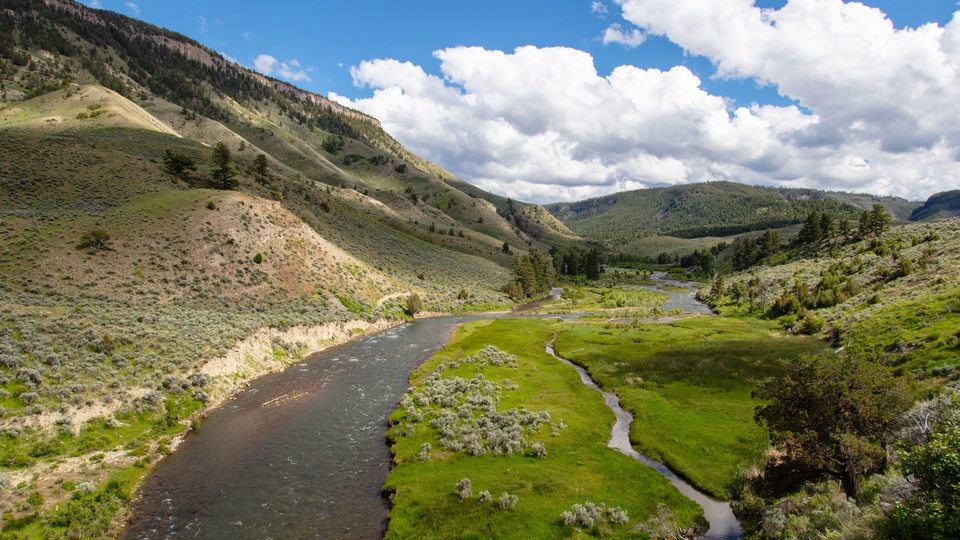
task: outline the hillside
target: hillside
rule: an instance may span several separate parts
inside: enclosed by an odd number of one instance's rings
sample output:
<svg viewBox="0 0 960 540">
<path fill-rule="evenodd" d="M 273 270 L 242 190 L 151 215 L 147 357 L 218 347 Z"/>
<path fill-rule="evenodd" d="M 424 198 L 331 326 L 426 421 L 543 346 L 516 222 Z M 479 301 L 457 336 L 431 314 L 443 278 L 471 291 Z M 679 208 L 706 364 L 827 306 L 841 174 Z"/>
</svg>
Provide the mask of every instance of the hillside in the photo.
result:
<svg viewBox="0 0 960 540">
<path fill-rule="evenodd" d="M 836 235 L 821 242 L 816 251 L 786 263 L 773 266 L 758 266 L 724 279 L 719 288 L 705 289 L 700 294 L 722 312 L 776 318 L 784 328 L 796 333 L 817 334 L 831 340 L 836 347 L 845 346 L 894 368 L 898 373 L 913 372 L 919 384 L 930 392 L 948 382 L 958 364 L 958 301 L 960 286 L 960 220 L 952 218 L 897 225 L 878 235 Z"/>
<path fill-rule="evenodd" d="M 649 236 L 670 236 L 682 238 L 695 238 L 707 236 L 727 236 L 751 231 L 782 227 L 799 223 L 812 211 L 829 212 L 838 217 L 856 218 L 857 209 L 813 190 L 794 193 L 790 190 L 750 186 L 728 182 L 707 183 L 630 191 L 574 203 L 558 203 L 545 206 L 547 210 L 579 235 L 590 239 L 606 241 L 618 246 L 631 243 Z"/>
<path fill-rule="evenodd" d="M 669 236 L 681 238 L 696 238 L 708 236 L 726 236 L 771 228 L 775 229 L 799 223 L 811 212 L 830 212 L 836 217 L 855 219 L 858 211 L 870 209 L 875 203 L 882 203 L 899 219 L 906 220 L 919 204 L 891 197 L 801 189 L 770 188 L 726 182 L 707 183 L 629 191 L 573 203 L 557 203 L 546 205 L 546 209 L 580 236 L 623 246 L 651 236 Z"/>
<path fill-rule="evenodd" d="M 909 219 L 917 221 L 933 218 L 941 217 L 945 218 L 960 215 L 960 190 L 955 190 L 938 193 L 933 195 L 921 206 L 913 210 Z"/>
<path fill-rule="evenodd" d="M 4 57 L 2 73 L 6 100 L 37 96 L 63 87 L 65 83 L 98 83 L 128 98 L 185 137 L 210 145 L 222 138 L 247 141 L 246 160 L 238 156 L 243 165 L 258 152 L 265 152 L 283 180 L 300 176 L 335 187 L 350 187 L 382 202 L 424 233 L 432 223 L 477 231 L 476 241 L 488 244 L 491 256 L 505 242 L 520 250 L 535 248 L 545 251 L 556 243 L 576 243 L 576 237 L 557 222 L 544 227 L 533 220 L 504 219 L 497 212 L 506 214 L 502 199 L 472 187 L 469 195 L 461 190 L 467 185 L 440 168 L 407 151 L 371 117 L 278 80 L 266 77 L 225 60 L 221 55 L 184 36 L 107 11 L 92 10 L 69 0 L 3 0 L 0 28 L 5 36 L 0 42 L 0 57 Z M 474 254 L 479 246 L 451 245 L 447 246 Z M 536 212 L 536 206 L 517 202 L 525 211 Z M 475 199 L 486 199 L 494 204 L 479 204 Z"/>
<path fill-rule="evenodd" d="M 0 493 L 2 513 L 32 519 L 26 499 L 35 492 L 42 496 L 38 511 L 53 511 L 72 494 L 54 481 L 101 486 L 114 473 L 128 481 L 169 450 L 170 436 L 183 430 L 193 412 L 225 398 L 248 379 L 357 334 L 403 321 L 407 296 L 417 292 L 428 310 L 482 309 L 511 302 L 502 291 L 511 276 L 504 242 L 516 253 L 577 245 L 582 241 L 539 206 L 506 200 L 472 187 L 403 148 L 371 117 L 230 63 L 193 40 L 114 13 L 90 9 L 71 1 L 0 0 L 0 427 L 0 484 L 30 479 L 30 489 Z M 103 534 L 122 505 L 104 492 L 96 492 L 98 525 L 71 523 L 56 531 L 77 537 Z M 237 186 L 225 191 L 215 180 L 214 150 L 221 142 L 228 151 Z M 179 173 L 169 167 L 171 156 L 195 166 Z"/>
</svg>

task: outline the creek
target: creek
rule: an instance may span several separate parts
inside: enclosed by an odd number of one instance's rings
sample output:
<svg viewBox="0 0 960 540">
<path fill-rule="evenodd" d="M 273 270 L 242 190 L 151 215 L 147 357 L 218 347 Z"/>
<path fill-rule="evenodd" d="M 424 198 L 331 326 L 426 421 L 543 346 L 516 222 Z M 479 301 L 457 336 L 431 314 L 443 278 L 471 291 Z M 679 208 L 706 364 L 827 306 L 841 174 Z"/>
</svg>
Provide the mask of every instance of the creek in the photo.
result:
<svg viewBox="0 0 960 540">
<path fill-rule="evenodd" d="M 389 509 L 380 492 L 390 470 L 390 452 L 385 443 L 387 420 L 407 388 L 409 373 L 447 343 L 453 331 L 462 323 L 509 314 L 487 314 L 422 319 L 319 352 L 281 372 L 266 375 L 203 418 L 199 428 L 189 432 L 176 452 L 165 458 L 145 480 L 140 496 L 132 504 L 131 519 L 121 538 L 127 540 L 180 538 L 215 539 L 302 539 L 315 538 L 370 539 L 383 537 Z M 657 469 L 686 495 L 704 507 L 711 527 L 704 539 L 739 538 L 743 535 L 727 504 L 714 501 L 693 489 L 662 465 L 633 452 L 626 435 L 631 417 L 616 405 L 617 422 L 610 445 Z M 544 301 L 560 297 L 558 288 Z M 672 299 L 688 295 L 667 292 Z"/>
<path fill-rule="evenodd" d="M 546 351 L 556 359 L 575 368 L 584 384 L 600 392 L 609 408 L 615 413 L 616 421 L 611 430 L 611 435 L 608 446 L 653 468 L 664 477 L 685 496 L 695 502 L 703 508 L 705 517 L 710 527 L 703 535 L 697 537 L 703 540 L 738 540 L 743 537 L 743 529 L 733 513 L 729 503 L 710 498 L 679 477 L 666 466 L 639 453 L 632 447 L 629 437 L 629 429 L 634 417 L 619 405 L 618 395 L 600 389 L 584 368 L 558 356 L 551 345 L 547 345 Z"/>
</svg>

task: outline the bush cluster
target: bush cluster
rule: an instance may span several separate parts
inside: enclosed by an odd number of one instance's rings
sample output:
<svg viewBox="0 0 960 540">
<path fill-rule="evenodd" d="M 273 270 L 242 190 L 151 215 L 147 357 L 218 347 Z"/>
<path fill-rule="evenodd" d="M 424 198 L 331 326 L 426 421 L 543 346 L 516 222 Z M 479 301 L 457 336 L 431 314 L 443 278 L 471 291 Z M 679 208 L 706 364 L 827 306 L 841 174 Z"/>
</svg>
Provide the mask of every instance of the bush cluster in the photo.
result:
<svg viewBox="0 0 960 540">
<path fill-rule="evenodd" d="M 508 380 L 498 383 L 487 380 L 480 373 L 469 379 L 454 376 L 446 378 L 440 376 L 447 366 L 441 364 L 419 388 L 411 387 L 399 402 L 409 422 L 425 422 L 439 430 L 441 436 L 440 445 L 447 450 L 477 456 L 491 452 L 496 455 L 524 454 L 527 449 L 534 457 L 547 458 L 545 444 L 525 438 L 539 432 L 542 426 L 549 424 L 556 434 L 564 425 L 550 423 L 550 414 L 546 411 L 533 412 L 521 407 L 501 411 L 497 410 L 502 390 L 519 388 Z M 451 367 L 464 363 L 476 364 L 481 368 L 488 365 L 516 367 L 516 358 L 488 344 L 480 352 L 451 363 Z"/>
<path fill-rule="evenodd" d="M 575 526 L 579 528 L 589 528 L 599 523 L 608 522 L 612 524 L 626 524 L 629 520 L 628 512 L 618 507 L 607 508 L 605 503 L 601 502 L 599 506 L 590 501 L 587 501 L 583 504 L 574 504 L 570 510 L 562 512 L 560 518 L 561 523 L 565 526 Z"/>
</svg>

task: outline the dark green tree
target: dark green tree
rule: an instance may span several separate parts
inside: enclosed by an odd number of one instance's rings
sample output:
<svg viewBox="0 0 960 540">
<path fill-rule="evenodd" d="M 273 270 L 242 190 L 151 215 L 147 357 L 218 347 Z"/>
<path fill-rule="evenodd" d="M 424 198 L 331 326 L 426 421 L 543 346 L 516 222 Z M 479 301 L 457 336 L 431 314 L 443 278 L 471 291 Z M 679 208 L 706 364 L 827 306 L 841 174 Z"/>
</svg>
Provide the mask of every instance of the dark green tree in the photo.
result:
<svg viewBox="0 0 960 540">
<path fill-rule="evenodd" d="M 869 224 L 869 232 L 874 235 L 880 235 L 888 229 L 891 221 L 891 217 L 887 212 L 884 205 L 879 203 L 873 205 L 873 209 L 870 213 Z"/>
<path fill-rule="evenodd" d="M 506 254 L 510 254 L 511 252 L 510 246 L 509 246 L 508 242 L 505 241 L 502 246 L 502 252 Z"/>
<path fill-rule="evenodd" d="M 771 256 L 777 253 L 780 248 L 780 232 L 769 229 L 757 239 L 757 246 L 759 249 L 759 258 L 763 258 Z"/>
<path fill-rule="evenodd" d="M 587 252 L 585 274 L 588 280 L 597 280 L 600 276 L 599 251 L 595 248 Z"/>
<path fill-rule="evenodd" d="M 823 212 L 821 215 L 820 224 L 821 239 L 831 239 L 836 230 L 835 220 L 831 214 L 827 212 Z"/>
<path fill-rule="evenodd" d="M 232 164 L 232 158 L 229 148 L 222 142 L 218 142 L 214 150 L 212 158 L 214 169 L 211 174 L 219 189 L 232 189 L 237 187 L 236 172 Z"/>
<path fill-rule="evenodd" d="M 407 298 L 406 307 L 406 313 L 411 316 L 415 316 L 415 315 L 423 310 L 423 304 L 421 299 L 418 293 L 414 292 Z"/>
<path fill-rule="evenodd" d="M 885 453 L 882 443 L 898 425 L 900 416 L 913 402 L 905 381 L 893 377 L 887 369 L 850 355 L 825 353 L 816 356 L 806 355 L 785 362 L 785 376 L 763 380 L 752 393 L 753 397 L 769 403 L 756 409 L 755 418 L 758 423 L 769 428 L 772 445 L 786 454 L 782 462 L 768 467 L 769 476 L 775 477 L 785 469 L 791 470 L 791 481 L 809 480 L 825 473 L 840 480 L 847 497 L 854 497 L 860 493 L 860 476 L 883 470 Z"/>
<path fill-rule="evenodd" d="M 800 231 L 797 238 L 798 243 L 805 245 L 816 243 L 820 241 L 823 237 L 823 234 L 821 226 L 821 215 L 815 211 L 808 214 Z"/>
<path fill-rule="evenodd" d="M 268 179 L 269 175 L 268 161 L 265 154 L 258 154 L 254 159 L 252 165 L 252 171 L 257 180 L 263 183 Z"/>
<path fill-rule="evenodd" d="M 188 171 L 196 171 L 197 168 L 193 159 L 186 155 L 172 152 L 170 149 L 166 149 L 163 159 L 164 166 L 168 173 L 182 180 L 186 175 Z"/>
</svg>

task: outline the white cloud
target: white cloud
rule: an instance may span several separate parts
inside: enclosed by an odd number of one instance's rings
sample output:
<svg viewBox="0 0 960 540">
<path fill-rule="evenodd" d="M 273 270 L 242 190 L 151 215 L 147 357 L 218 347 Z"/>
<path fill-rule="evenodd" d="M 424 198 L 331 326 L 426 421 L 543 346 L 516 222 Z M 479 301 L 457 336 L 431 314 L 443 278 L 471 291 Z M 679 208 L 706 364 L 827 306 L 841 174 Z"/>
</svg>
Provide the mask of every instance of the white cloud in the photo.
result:
<svg viewBox="0 0 960 540">
<path fill-rule="evenodd" d="M 956 187 L 960 172 L 960 45 L 960 16 L 944 27 L 933 24 L 898 31 L 880 10 L 838 0 L 790 0 L 781 10 L 757 9 L 751 0 L 618 0 L 627 21 L 647 34 L 664 35 L 692 54 L 707 56 L 717 67 L 719 77 L 743 78 L 776 87 L 780 93 L 798 101 L 802 107 L 761 105 L 731 109 L 731 100 L 706 92 L 695 75 L 681 65 L 665 71 L 621 66 L 605 77 L 598 74 L 590 54 L 572 49 L 522 47 L 511 53 L 461 47 L 436 51 L 442 76 L 430 75 L 418 66 L 393 60 L 368 60 L 351 69 L 355 84 L 373 89 L 372 97 L 353 100 L 332 94 L 332 98 L 380 118 L 387 130 L 410 148 L 481 187 L 517 198 L 538 201 L 569 200 L 640 187 L 722 179 L 749 183 L 868 192 L 918 198 Z"/>
<path fill-rule="evenodd" d="M 141 8 L 135 3 L 131 2 L 126 2 L 126 6 L 137 16 L 139 16 L 141 12 Z"/>
<path fill-rule="evenodd" d="M 198 19 L 199 29 L 202 33 L 207 33 L 208 31 L 208 26 L 204 16 L 198 16 L 197 19 Z"/>
<path fill-rule="evenodd" d="M 97 9 L 101 9 L 104 7 L 103 6 L 100 0 L 90 0 L 89 3 L 89 7 Z"/>
<path fill-rule="evenodd" d="M 789 161 L 789 154 L 777 140 L 780 132 L 792 132 L 817 121 L 794 108 L 738 109 L 732 118 L 727 112 L 725 100 L 702 91 L 699 79 L 683 66 L 664 71 L 622 65 L 607 77 L 598 76 L 590 54 L 572 49 L 522 47 L 512 53 L 460 47 L 436 52 L 445 79 L 425 73 L 419 66 L 392 60 L 372 60 L 350 70 L 357 84 L 374 88 L 374 97 L 352 101 L 332 93 L 334 99 L 365 111 L 382 120 L 386 129 L 412 148 L 480 186 L 516 197 L 541 201 L 576 198 L 647 186 L 736 177 L 751 173 L 750 166 L 772 168 Z"/>
<path fill-rule="evenodd" d="M 604 45 L 612 43 L 618 43 L 629 49 L 635 48 L 645 41 L 645 37 L 641 31 L 635 28 L 626 33 L 623 30 L 620 24 L 614 23 L 607 28 L 602 36 L 602 41 Z"/>
<path fill-rule="evenodd" d="M 960 149 L 960 86 L 960 22 L 956 18 L 944 27 L 932 23 L 913 29 L 897 30 L 881 10 L 839 0 L 791 0 L 779 10 L 756 8 L 751 0 L 690 0 L 680 3 L 667 0 L 618 0 L 626 19 L 652 33 L 663 35 L 693 54 L 706 56 L 717 65 L 719 76 L 750 79 L 776 87 L 781 94 L 797 100 L 806 108 L 816 111 L 821 121 L 817 128 L 805 134 L 804 144 L 878 143 L 886 152 L 897 153 L 931 149 L 942 142 Z"/>
<path fill-rule="evenodd" d="M 284 63 L 269 55 L 265 54 L 261 54 L 254 59 L 254 63 L 255 69 L 265 75 L 274 76 L 291 81 L 300 82 L 304 81 L 311 82 L 310 78 L 304 70 L 293 69 L 301 66 L 296 58 Z"/>
<path fill-rule="evenodd" d="M 608 9 L 604 3 L 599 1 L 593 1 L 591 4 L 591 12 L 593 13 L 604 14 L 608 13 Z"/>
<path fill-rule="evenodd" d="M 253 38 L 253 34 L 250 32 L 244 32 L 242 35 L 245 39 L 250 40 Z"/>
<path fill-rule="evenodd" d="M 239 63 L 237 58 L 222 52 L 220 52 L 220 55 L 225 59 L 230 62 L 237 64 Z"/>
</svg>

